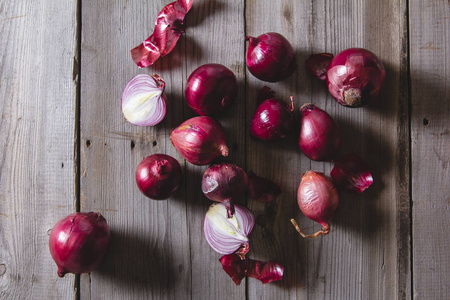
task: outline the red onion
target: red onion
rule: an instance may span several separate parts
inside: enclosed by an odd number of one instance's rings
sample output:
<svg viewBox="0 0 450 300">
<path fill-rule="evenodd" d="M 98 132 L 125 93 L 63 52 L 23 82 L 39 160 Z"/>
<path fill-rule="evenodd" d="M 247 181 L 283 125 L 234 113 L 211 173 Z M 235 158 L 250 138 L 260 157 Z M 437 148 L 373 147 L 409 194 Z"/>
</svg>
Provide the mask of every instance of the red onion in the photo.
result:
<svg viewBox="0 0 450 300">
<path fill-rule="evenodd" d="M 255 218 L 251 211 L 242 205 L 234 204 L 235 210 L 234 214 L 230 219 L 227 215 L 227 207 L 222 203 L 215 203 L 209 207 L 204 220 L 204 234 L 208 243 L 214 250 L 220 254 L 229 254 L 236 253 L 243 259 L 245 258 L 245 254 L 249 251 L 249 241 L 248 236 L 251 232 L 255 223 Z"/>
<path fill-rule="evenodd" d="M 247 176 L 243 169 L 234 164 L 225 162 L 220 162 L 222 163 L 213 164 L 205 170 L 202 180 L 202 191 L 208 199 L 218 202 L 222 202 L 227 209 L 227 215 L 230 219 L 234 213 L 233 200 L 244 195 L 247 189 Z"/>
<path fill-rule="evenodd" d="M 166 114 L 166 103 L 167 99 L 165 93 L 164 94 L 165 82 L 157 75 L 152 75 L 140 74 L 133 77 L 128 83 L 123 91 L 122 100 L 122 111 L 126 120 L 135 125 L 142 126 L 153 126 L 161 122 L 164 118 Z"/>
<path fill-rule="evenodd" d="M 365 162 L 358 154 L 351 153 L 344 156 L 338 160 L 334 161 L 334 167 L 331 172 L 331 177 L 333 181 L 338 189 L 343 190 L 360 193 L 367 189 L 373 182 L 373 178 L 370 169 Z"/>
<path fill-rule="evenodd" d="M 305 235 L 300 229 L 294 219 L 291 219 L 291 221 L 299 233 L 306 238 L 315 238 L 319 236 L 328 234 L 330 230 L 330 221 L 338 205 L 338 193 L 332 182 L 322 173 L 312 171 L 308 171 L 302 176 L 297 195 L 297 201 L 300 209 L 306 217 L 319 223 L 323 229 L 312 235 Z"/>
<path fill-rule="evenodd" d="M 299 138 L 299 146 L 305 155 L 312 160 L 319 161 L 331 161 L 338 153 L 341 141 L 339 128 L 337 124 L 330 115 L 313 104 L 304 104 L 300 110 L 302 115 L 301 120 L 301 126 Z"/>
<path fill-rule="evenodd" d="M 91 272 L 99 266 L 106 254 L 109 245 L 110 237 L 110 232 L 106 222 L 105 218 L 98 213 L 91 212 L 85 213 L 78 212 L 69 215 L 59 221 L 53 228 L 50 235 L 49 246 L 51 255 L 58 267 L 58 276 L 62 277 L 67 273 L 71 273 L 78 274 Z"/>
<path fill-rule="evenodd" d="M 313 75 L 317 77 L 321 80 L 326 80 L 326 75 L 328 67 L 330 63 L 333 58 L 333 54 L 327 53 L 320 53 L 318 54 L 313 54 L 307 59 L 305 64 L 308 71 Z"/>
<path fill-rule="evenodd" d="M 293 101 L 293 97 L 291 97 L 291 104 L 287 105 L 284 101 L 273 98 L 263 101 L 258 107 L 253 117 L 250 130 L 250 134 L 255 138 L 265 141 L 271 141 L 285 137 L 293 132 L 295 124 L 294 123 L 294 118 L 292 112 L 294 108 Z"/>
<path fill-rule="evenodd" d="M 379 94 L 385 75 L 385 70 L 383 64 L 377 56 L 370 51 L 360 48 L 351 48 L 341 52 L 332 59 L 327 71 L 327 83 L 329 91 L 339 104 L 352 107 L 361 107 L 375 100 Z"/>
<path fill-rule="evenodd" d="M 294 50 L 289 42 L 279 33 L 270 32 L 259 36 L 256 38 L 248 36 L 244 39 L 249 41 L 246 58 L 246 63 L 249 71 L 257 78 L 263 81 L 272 82 L 277 82 L 288 77 L 294 73 L 297 68 L 297 65 Z"/>
<path fill-rule="evenodd" d="M 228 156 L 228 148 L 225 141 L 225 132 L 222 126 L 216 121 L 213 118 L 205 116 L 200 116 L 189 119 L 181 124 L 172 131 L 170 137 L 172 143 L 179 153 L 189 162 L 196 165 L 206 165 L 219 156 Z"/>
<path fill-rule="evenodd" d="M 233 72 L 221 64 L 204 64 L 192 72 L 188 79 L 185 94 L 187 103 L 194 111 L 200 115 L 217 115 L 230 106 L 234 101 L 237 95 L 238 88 L 236 78 Z"/>
<path fill-rule="evenodd" d="M 156 19 L 154 32 L 143 43 L 131 50 L 131 54 L 132 58 L 138 67 L 146 67 L 153 64 L 160 56 L 164 56 L 172 51 L 181 35 L 185 31 L 184 18 L 187 13 L 191 8 L 193 0 L 178 0 L 167 5 L 161 10 Z"/>
<path fill-rule="evenodd" d="M 258 279 L 264 284 L 283 279 L 284 267 L 280 264 L 276 262 L 271 261 L 265 262 L 258 261 L 248 258 L 242 260 L 240 256 L 236 254 L 231 254 L 222 256 L 219 261 L 220 261 L 222 265 L 224 270 L 232 279 L 236 285 L 239 285 L 242 279 L 246 276 Z"/>
<path fill-rule="evenodd" d="M 170 156 L 165 154 L 154 154 L 143 159 L 136 169 L 135 176 L 136 182 L 139 189 L 144 195 L 152 199 L 161 200 L 171 197 L 177 190 L 181 184 L 182 174 L 182 170 L 180 165 L 177 160 Z"/>
<path fill-rule="evenodd" d="M 277 198 L 278 195 L 282 193 L 281 185 L 264 178 L 255 175 L 251 170 L 248 174 L 248 185 L 249 197 L 253 199 L 263 203 L 270 202 Z"/>
</svg>

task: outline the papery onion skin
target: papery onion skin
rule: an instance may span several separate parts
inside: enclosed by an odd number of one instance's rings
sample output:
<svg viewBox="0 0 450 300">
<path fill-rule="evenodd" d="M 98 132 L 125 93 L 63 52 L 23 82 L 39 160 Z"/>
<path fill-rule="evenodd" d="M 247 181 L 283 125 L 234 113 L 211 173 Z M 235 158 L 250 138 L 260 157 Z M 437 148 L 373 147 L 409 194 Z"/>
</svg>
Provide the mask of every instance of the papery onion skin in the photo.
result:
<svg viewBox="0 0 450 300">
<path fill-rule="evenodd" d="M 251 171 L 247 173 L 248 181 L 248 187 L 249 197 L 257 201 L 264 203 L 270 202 L 274 200 L 281 194 L 282 190 L 281 185 L 278 183 L 273 182 L 265 178 L 260 177 L 256 175 Z"/>
<path fill-rule="evenodd" d="M 170 138 L 172 143 L 179 153 L 189 162 L 195 165 L 206 165 L 212 162 L 216 158 L 222 156 L 228 156 L 229 149 L 226 145 L 226 135 L 224 129 L 217 121 L 210 117 L 206 116 L 199 116 L 187 120 L 177 127 L 171 132 Z"/>
<path fill-rule="evenodd" d="M 301 125 L 299 139 L 298 143 L 300 148 L 305 155 L 312 160 L 319 161 L 330 161 L 338 155 L 341 143 L 340 131 L 338 125 L 330 115 L 313 104 L 304 104 L 300 110 L 301 112 Z"/>
<path fill-rule="evenodd" d="M 287 39 L 279 33 L 269 32 L 256 37 L 247 36 L 244 40 L 249 41 L 246 58 L 246 62 L 249 72 L 262 81 L 271 82 L 278 82 L 288 77 L 294 73 L 297 68 L 297 66 L 294 49 Z"/>
<path fill-rule="evenodd" d="M 340 190 L 342 190 L 359 193 L 363 192 L 366 189 L 373 183 L 373 178 L 369 167 L 363 159 L 358 155 L 354 153 L 350 153 L 337 160 L 334 161 L 334 166 L 330 174 L 331 177 L 336 187 Z"/>
<path fill-rule="evenodd" d="M 169 155 L 163 154 L 153 154 L 143 159 L 138 166 L 135 172 L 135 180 L 140 191 L 149 198 L 156 200 L 162 200 L 170 198 L 178 189 L 181 184 L 182 176 L 182 170 L 178 161 Z"/>
<path fill-rule="evenodd" d="M 247 188 L 247 182 L 248 184 L 247 176 L 243 169 L 234 164 L 226 162 L 222 162 L 220 163 L 214 164 L 207 168 L 204 173 L 202 179 L 202 190 L 206 197 L 211 200 L 224 203 L 227 208 L 228 217 L 231 217 L 234 213 L 233 201 L 238 198 L 245 195 Z"/>
<path fill-rule="evenodd" d="M 315 76 L 321 80 L 326 80 L 326 76 L 328 67 L 333 59 L 334 55 L 329 53 L 320 53 L 316 54 L 313 54 L 306 60 L 305 65 L 307 69 L 311 74 Z"/>
<path fill-rule="evenodd" d="M 329 66 L 327 72 L 327 80 L 328 90 L 338 103 L 345 106 L 354 107 L 360 107 L 366 105 L 375 101 L 379 95 L 385 76 L 385 69 L 383 64 L 377 56 L 368 50 L 360 48 L 350 48 L 341 52 L 334 57 Z"/>
<path fill-rule="evenodd" d="M 235 253 L 244 259 L 246 254 L 249 250 L 249 241 L 248 237 L 254 227 L 255 221 L 254 215 L 250 210 L 243 206 L 238 204 L 234 204 L 235 212 L 231 218 L 228 218 L 226 205 L 222 203 L 216 203 L 211 205 L 205 216 L 203 229 L 206 240 L 213 250 L 221 254 L 230 254 Z"/>
<path fill-rule="evenodd" d="M 231 70 L 220 64 L 204 64 L 192 72 L 188 79 L 185 91 L 186 100 L 188 104 L 197 114 L 205 116 L 206 115 L 211 116 L 220 114 L 226 109 L 233 104 L 237 96 L 238 88 L 236 78 L 234 74 Z"/>
<path fill-rule="evenodd" d="M 293 132 L 295 127 L 295 121 L 292 113 L 293 109 L 293 100 L 291 96 L 291 104 L 289 105 L 282 100 L 273 98 L 265 100 L 257 107 L 252 120 L 250 131 L 252 137 L 265 141 L 272 141 L 284 138 Z"/>
<path fill-rule="evenodd" d="M 127 84 L 123 92 L 122 99 L 122 111 L 125 119 L 133 125 L 142 126 L 153 126 L 159 123 L 164 119 L 167 110 L 166 106 L 167 98 L 164 92 L 165 87 L 165 83 L 162 78 L 157 75 L 138 74 L 131 79 Z"/>
<path fill-rule="evenodd" d="M 49 242 L 49 247 L 51 255 L 58 267 L 58 276 L 62 277 L 67 273 L 81 274 L 82 273 L 89 273 L 96 269 L 102 262 L 107 252 L 110 240 L 110 232 L 105 219 L 101 214 L 92 212 L 84 213 L 78 212 L 69 215 L 58 221 L 51 231 Z"/>
</svg>

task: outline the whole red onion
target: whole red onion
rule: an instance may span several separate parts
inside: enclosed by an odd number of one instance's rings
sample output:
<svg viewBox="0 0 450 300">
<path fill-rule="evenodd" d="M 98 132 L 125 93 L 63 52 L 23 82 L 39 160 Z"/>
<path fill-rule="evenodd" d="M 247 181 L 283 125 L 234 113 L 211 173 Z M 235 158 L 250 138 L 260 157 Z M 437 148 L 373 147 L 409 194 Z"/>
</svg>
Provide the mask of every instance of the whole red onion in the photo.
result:
<svg viewBox="0 0 450 300">
<path fill-rule="evenodd" d="M 331 161 L 338 153 L 341 141 L 339 128 L 337 124 L 330 115 L 313 104 L 306 104 L 301 107 L 301 125 L 299 139 L 299 146 L 305 155 L 312 160 L 319 161 Z"/>
<path fill-rule="evenodd" d="M 333 181 L 338 189 L 343 190 L 360 193 L 369 187 L 373 182 L 373 178 L 370 169 L 364 160 L 358 155 L 354 153 L 349 153 L 338 160 L 334 161 L 334 166 L 330 174 Z"/>
<path fill-rule="evenodd" d="M 67 273 L 71 273 L 78 274 L 91 272 L 99 266 L 106 254 L 109 245 L 110 237 L 110 232 L 105 219 L 100 213 L 89 212 L 87 213 L 78 212 L 69 215 L 59 221 L 53 228 L 50 235 L 49 246 L 51 255 L 58 267 L 58 274 L 61 278 Z"/>
<path fill-rule="evenodd" d="M 247 189 L 247 185 L 248 181 L 247 176 L 243 169 L 233 163 L 222 162 L 221 163 L 213 164 L 205 170 L 202 180 L 202 191 L 208 199 L 218 202 L 222 202 L 226 207 L 228 217 L 231 218 L 234 212 L 233 200 L 244 195 Z"/>
<path fill-rule="evenodd" d="M 297 198 L 298 205 L 303 214 L 310 219 L 319 223 L 324 228 L 313 235 L 304 235 L 293 218 L 291 221 L 302 236 L 308 238 L 315 238 L 321 235 L 326 235 L 330 230 L 330 221 L 339 203 L 338 194 L 336 189 L 331 181 L 322 173 L 313 171 L 309 171 L 304 174 L 303 175 L 298 189 Z"/>
<path fill-rule="evenodd" d="M 138 188 L 144 195 L 152 199 L 161 200 L 171 197 L 177 190 L 181 184 L 182 174 L 182 170 L 180 165 L 177 160 L 170 156 L 165 154 L 154 154 L 143 159 L 135 171 L 135 177 Z"/>
<path fill-rule="evenodd" d="M 172 143 L 179 153 L 189 162 L 195 165 L 206 165 L 219 156 L 228 156 L 228 148 L 225 141 L 226 138 L 224 129 L 219 123 L 212 118 L 207 116 L 199 116 L 187 120 L 177 127 L 171 132 L 170 138 Z"/>
<path fill-rule="evenodd" d="M 291 104 L 287 105 L 284 101 L 273 98 L 263 101 L 256 110 L 251 123 L 250 134 L 254 137 L 266 141 L 271 141 L 285 137 L 293 132 L 295 126 L 294 119 L 292 112 L 294 108 L 292 96 L 291 99 Z"/>
<path fill-rule="evenodd" d="M 360 107 L 374 101 L 379 94 L 385 75 L 385 70 L 382 62 L 376 55 L 369 51 L 361 48 L 351 48 L 341 52 L 334 57 L 329 66 L 327 72 L 327 83 L 329 91 L 339 104 L 352 107 Z"/>
<path fill-rule="evenodd" d="M 249 70 L 255 77 L 263 81 L 272 82 L 277 82 L 288 77 L 294 73 L 297 68 L 297 66 L 294 49 L 293 49 L 291 44 L 287 41 L 285 37 L 278 33 L 270 32 L 259 36 L 256 38 L 248 36 L 244 39 L 249 41 L 246 58 L 246 63 Z"/>
<path fill-rule="evenodd" d="M 233 72 L 221 64 L 204 64 L 192 72 L 187 81 L 187 85 L 185 91 L 186 100 L 188 104 L 194 111 L 200 115 L 217 115 L 230 106 L 234 101 L 237 95 L 238 88 L 236 78 Z"/>
</svg>

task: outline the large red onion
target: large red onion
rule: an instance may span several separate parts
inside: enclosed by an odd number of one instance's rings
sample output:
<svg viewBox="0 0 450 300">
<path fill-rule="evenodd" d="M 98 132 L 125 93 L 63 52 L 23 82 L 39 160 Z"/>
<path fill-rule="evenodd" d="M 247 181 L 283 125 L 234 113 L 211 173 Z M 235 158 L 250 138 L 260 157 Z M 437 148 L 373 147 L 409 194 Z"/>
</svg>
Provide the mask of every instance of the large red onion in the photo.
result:
<svg viewBox="0 0 450 300">
<path fill-rule="evenodd" d="M 309 158 L 316 161 L 331 161 L 338 153 L 341 143 L 339 127 L 329 114 L 319 108 L 313 104 L 304 104 L 300 110 L 301 112 L 301 125 L 299 139 L 299 146 L 305 155 Z"/>
<path fill-rule="evenodd" d="M 272 82 L 277 82 L 288 77 L 294 73 L 297 68 L 297 66 L 294 49 L 293 49 L 291 44 L 287 41 L 285 37 L 278 33 L 270 32 L 259 36 L 256 38 L 248 36 L 244 39 L 249 40 L 246 58 L 246 63 L 249 70 L 255 77 L 263 81 Z"/>
<path fill-rule="evenodd" d="M 331 177 L 336 186 L 340 190 L 344 190 L 352 192 L 361 193 L 370 186 L 373 182 L 373 178 L 370 169 L 364 160 L 358 155 L 354 153 L 350 153 L 337 160 L 334 161 L 334 166 L 330 174 Z"/>
<path fill-rule="evenodd" d="M 291 99 L 291 104 L 287 105 L 283 100 L 273 98 L 263 101 L 256 110 L 251 123 L 250 134 L 254 137 L 266 141 L 271 141 L 283 138 L 292 133 L 295 127 L 294 118 L 292 112 L 294 108 L 292 96 Z"/>
<path fill-rule="evenodd" d="M 90 212 L 86 213 L 78 212 L 69 215 L 59 221 L 53 228 L 50 235 L 49 246 L 51 255 L 58 267 L 58 274 L 61 278 L 67 273 L 71 273 L 78 274 L 91 272 L 99 266 L 106 254 L 109 245 L 110 237 L 110 232 L 104 217 L 98 213 Z"/>
<path fill-rule="evenodd" d="M 222 202 L 226 207 L 228 217 L 231 218 L 234 212 L 233 200 L 244 195 L 247 189 L 247 176 L 243 169 L 233 163 L 222 162 L 221 163 L 213 164 L 205 170 L 202 180 L 202 191 L 208 199 L 218 202 Z"/>
<path fill-rule="evenodd" d="M 219 114 L 233 103 L 237 95 L 238 88 L 236 78 L 233 72 L 221 64 L 204 64 L 192 72 L 188 79 L 185 91 L 186 100 L 188 104 L 194 111 L 200 115 L 208 115 L 210 116 Z"/>
<path fill-rule="evenodd" d="M 182 170 L 180 165 L 177 160 L 170 156 L 165 154 L 154 154 L 143 159 L 135 171 L 135 177 L 138 188 L 144 195 L 152 199 L 161 200 L 171 197 L 177 190 L 181 184 L 182 174 Z"/>
<path fill-rule="evenodd" d="M 334 57 L 329 66 L 327 72 L 327 83 L 329 91 L 339 104 L 352 107 L 360 107 L 372 102 L 376 99 L 380 92 L 381 87 L 385 77 L 385 70 L 382 62 L 376 55 L 369 51 L 361 48 L 351 48 L 341 52 Z"/>
<path fill-rule="evenodd" d="M 205 116 L 199 116 L 187 120 L 177 127 L 171 132 L 170 138 L 172 143 L 177 150 L 186 160 L 195 165 L 206 165 L 219 156 L 228 156 L 228 148 L 225 141 L 226 138 L 224 128 L 216 121 L 213 118 Z"/>
<path fill-rule="evenodd" d="M 330 230 L 330 221 L 339 203 L 338 194 L 336 189 L 331 181 L 322 173 L 313 171 L 309 171 L 303 174 L 298 190 L 297 197 L 298 206 L 305 216 L 312 220 L 317 222 L 322 226 L 322 230 L 312 235 L 305 235 L 300 229 L 294 219 L 291 219 L 291 221 L 302 236 L 308 238 L 315 238 L 319 236 L 328 234 Z"/>
</svg>

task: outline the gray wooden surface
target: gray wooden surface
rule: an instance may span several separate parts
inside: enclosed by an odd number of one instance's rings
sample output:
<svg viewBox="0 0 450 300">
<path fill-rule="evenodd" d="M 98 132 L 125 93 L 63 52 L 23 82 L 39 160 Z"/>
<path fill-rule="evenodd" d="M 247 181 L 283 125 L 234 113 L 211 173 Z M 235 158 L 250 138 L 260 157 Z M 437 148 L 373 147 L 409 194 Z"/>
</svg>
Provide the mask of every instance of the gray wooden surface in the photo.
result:
<svg viewBox="0 0 450 300">
<path fill-rule="evenodd" d="M 445 232 L 449 224 L 449 159 L 450 5 L 448 1 L 355 1 L 282 1 L 196 0 L 186 19 L 187 29 L 172 53 L 147 69 L 137 69 L 128 52 L 152 32 L 155 16 L 168 1 L 106 1 L 0 1 L 0 201 L 0 299 L 411 299 L 445 299 L 450 297 L 450 286 L 448 282 L 450 235 Z M 211 62 L 224 64 L 234 72 L 239 82 L 239 95 L 234 105 L 218 119 L 227 131 L 231 159 L 247 170 L 281 183 L 284 193 L 272 204 L 261 204 L 249 199 L 241 199 L 256 215 L 256 224 L 251 239 L 250 258 L 278 260 L 286 267 L 283 281 L 263 285 L 255 279 L 246 279 L 237 287 L 225 273 L 217 259 L 221 257 L 209 247 L 203 236 L 202 221 L 210 202 L 200 190 L 201 176 L 206 167 L 192 166 L 179 155 L 168 139 L 171 129 L 196 114 L 185 104 L 184 91 L 187 78 L 197 66 Z M 310 169 L 329 173 L 333 164 L 312 162 L 297 150 L 295 137 L 278 143 L 265 144 L 249 138 L 248 129 L 256 104 L 256 92 L 266 84 L 285 102 L 292 94 L 296 110 L 307 101 L 316 104 L 335 118 L 343 133 L 342 153 L 353 151 L 361 154 L 372 168 L 375 181 L 372 187 L 361 195 L 343 193 L 328 236 L 312 240 L 301 239 L 289 221 L 293 216 L 307 233 L 317 231 L 320 226 L 302 215 L 296 203 L 296 193 L 301 174 Z M 323 84 L 307 75 L 303 62 L 313 52 L 336 53 L 348 47 L 364 47 L 376 53 L 386 65 L 386 82 L 378 103 L 362 109 L 348 109 L 334 102 Z M 59 219 L 78 209 L 82 211 L 98 211 L 104 215 L 112 232 L 112 244 L 104 263 L 94 272 L 77 277 L 71 274 L 59 279 L 48 249 L 48 232 Z M 256 36 L 269 31 L 282 33 L 295 47 L 299 68 L 291 78 L 276 84 L 263 83 L 248 72 L 245 66 L 246 35 Z M 166 81 L 168 112 L 163 122 L 155 127 L 141 128 L 124 121 L 120 108 L 120 98 L 125 84 L 137 73 L 158 74 Z M 143 157 L 155 153 L 166 153 L 178 159 L 184 169 L 184 181 L 180 190 L 168 201 L 152 201 L 143 196 L 134 185 L 134 170 Z"/>
</svg>

